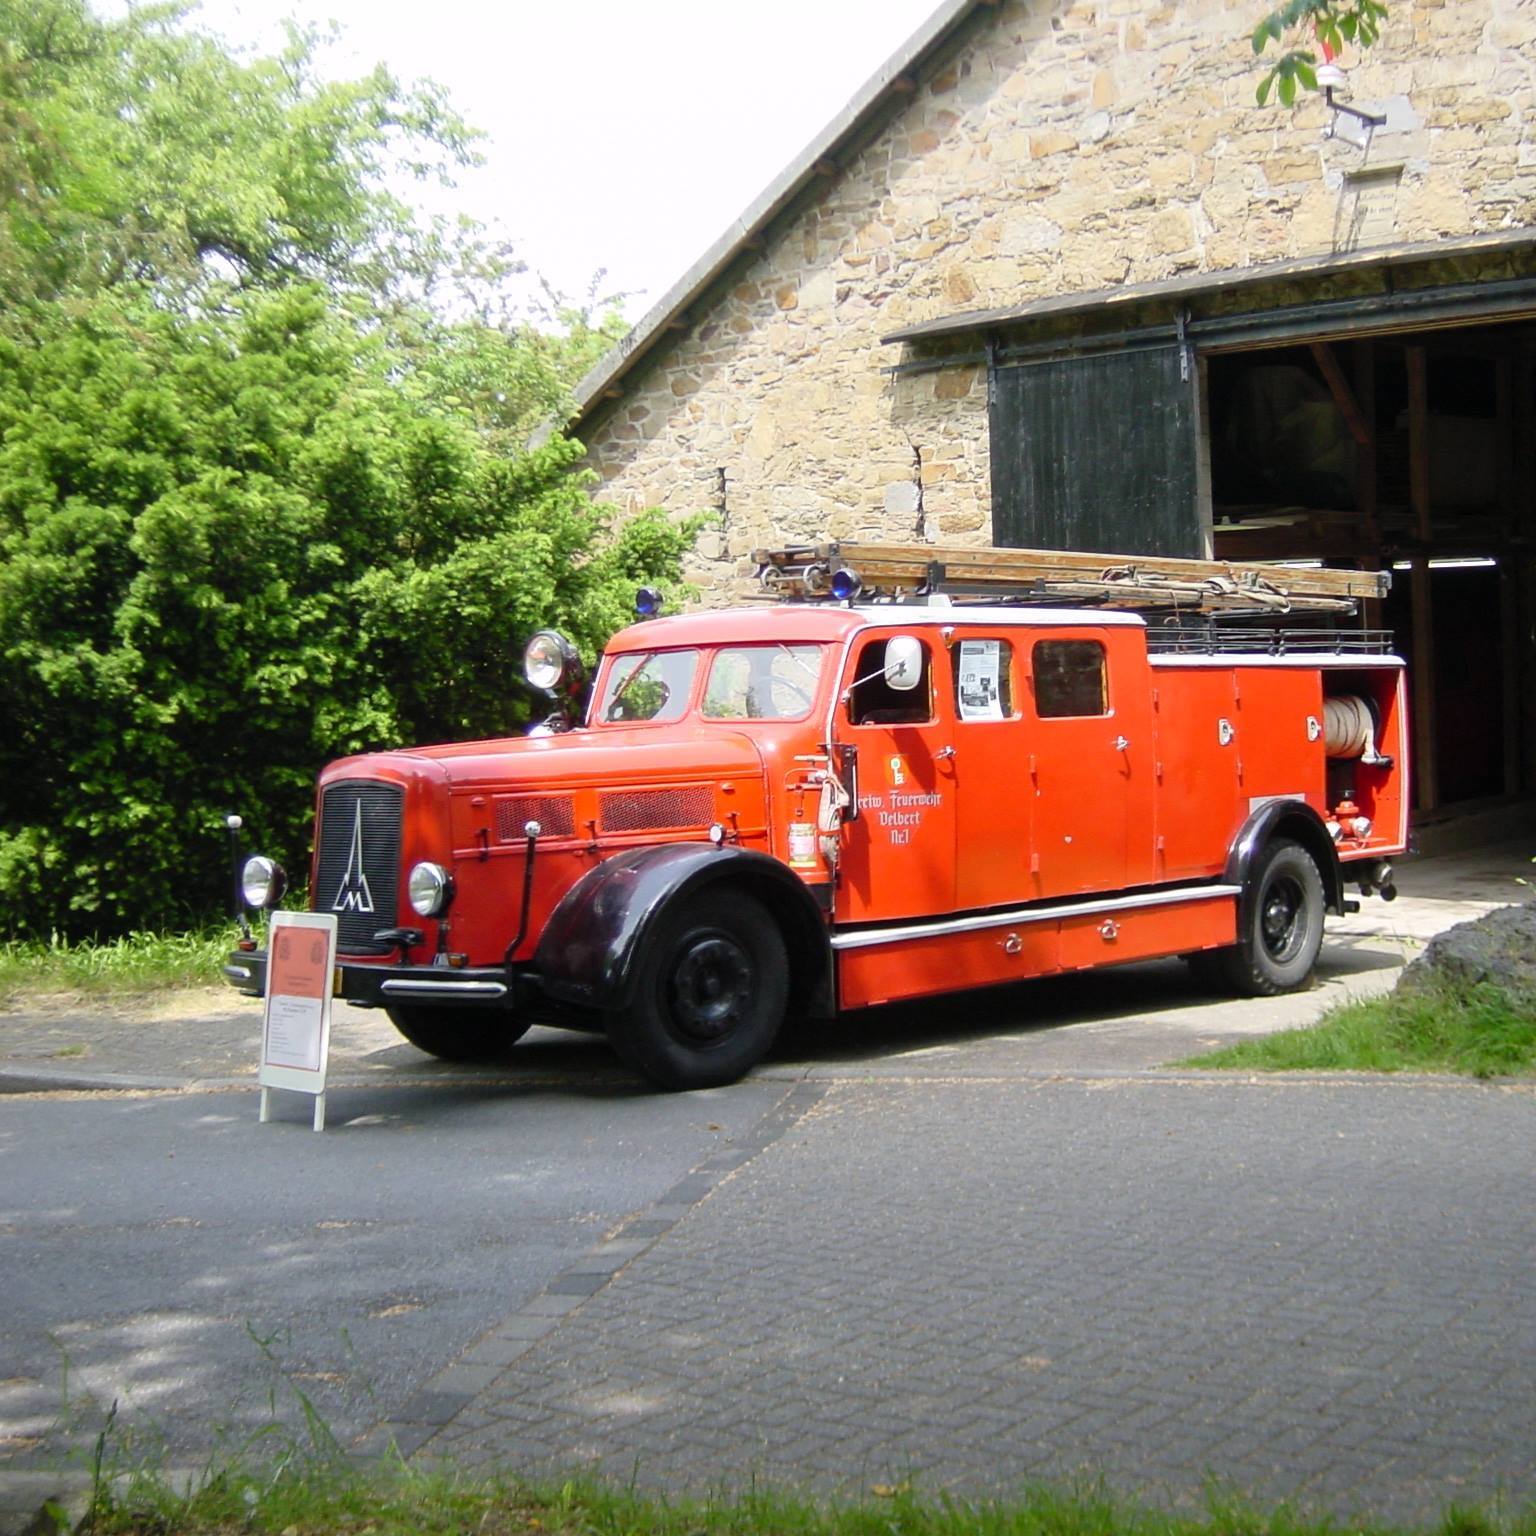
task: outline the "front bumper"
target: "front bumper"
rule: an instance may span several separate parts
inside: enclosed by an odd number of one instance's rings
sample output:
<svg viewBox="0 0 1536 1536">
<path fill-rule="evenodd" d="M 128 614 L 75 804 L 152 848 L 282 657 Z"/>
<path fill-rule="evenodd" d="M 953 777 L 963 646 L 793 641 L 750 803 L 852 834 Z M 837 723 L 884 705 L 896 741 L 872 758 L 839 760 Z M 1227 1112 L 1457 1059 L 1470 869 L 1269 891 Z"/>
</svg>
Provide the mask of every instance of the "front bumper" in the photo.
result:
<svg viewBox="0 0 1536 1536">
<path fill-rule="evenodd" d="M 341 963 L 335 969 L 333 996 L 362 1007 L 448 1006 L 507 1012 L 518 1012 L 538 995 L 534 978 L 506 967 L 461 968 Z M 238 993 L 253 997 L 265 996 L 267 959 L 265 950 L 235 951 L 228 956 L 223 968 L 226 980 Z"/>
</svg>

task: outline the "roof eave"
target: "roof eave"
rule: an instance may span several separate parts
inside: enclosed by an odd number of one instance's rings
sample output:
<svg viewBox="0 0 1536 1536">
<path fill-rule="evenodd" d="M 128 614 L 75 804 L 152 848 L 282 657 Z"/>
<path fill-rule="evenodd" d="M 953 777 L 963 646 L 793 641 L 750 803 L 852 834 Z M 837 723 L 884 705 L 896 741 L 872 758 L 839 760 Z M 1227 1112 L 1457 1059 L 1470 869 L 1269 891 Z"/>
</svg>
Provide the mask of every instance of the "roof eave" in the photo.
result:
<svg viewBox="0 0 1536 1536">
<path fill-rule="evenodd" d="M 1038 320 L 1058 318 L 1092 310 L 1106 310 L 1194 297 L 1216 291 L 1224 292 L 1349 271 L 1369 271 L 1434 260 L 1446 261 L 1536 244 L 1536 230 L 1524 227 L 1463 237 L 1378 246 L 1346 252 L 1322 254 L 1239 268 L 1214 270 L 1168 279 L 1051 296 L 1008 308 L 963 312 L 912 325 L 881 337 L 882 344 L 924 343 L 984 333 Z"/>
</svg>

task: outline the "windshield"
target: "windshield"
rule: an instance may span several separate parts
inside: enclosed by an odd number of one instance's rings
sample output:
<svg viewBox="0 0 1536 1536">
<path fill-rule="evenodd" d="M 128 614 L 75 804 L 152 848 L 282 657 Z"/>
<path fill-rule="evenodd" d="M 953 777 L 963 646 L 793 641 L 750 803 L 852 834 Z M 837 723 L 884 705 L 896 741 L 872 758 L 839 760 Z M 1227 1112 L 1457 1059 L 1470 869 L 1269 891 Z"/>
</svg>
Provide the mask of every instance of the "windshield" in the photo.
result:
<svg viewBox="0 0 1536 1536">
<path fill-rule="evenodd" d="M 593 719 L 600 723 L 677 720 L 684 714 L 690 698 L 698 661 L 697 649 L 632 653 L 619 656 L 610 668 Z"/>
<path fill-rule="evenodd" d="M 767 720 L 804 718 L 810 712 L 816 696 L 827 646 L 816 644 L 769 644 L 724 648 L 716 652 L 709 671 L 702 711 L 706 718 Z"/>
</svg>

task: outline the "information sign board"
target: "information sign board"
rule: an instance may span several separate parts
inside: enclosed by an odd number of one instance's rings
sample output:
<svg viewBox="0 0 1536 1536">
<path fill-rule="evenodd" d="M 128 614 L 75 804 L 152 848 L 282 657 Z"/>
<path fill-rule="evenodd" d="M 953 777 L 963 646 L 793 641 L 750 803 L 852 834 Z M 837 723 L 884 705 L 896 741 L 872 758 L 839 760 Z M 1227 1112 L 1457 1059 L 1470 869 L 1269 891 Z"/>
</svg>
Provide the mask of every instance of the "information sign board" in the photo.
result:
<svg viewBox="0 0 1536 1536">
<path fill-rule="evenodd" d="M 314 1095 L 314 1130 L 322 1131 L 337 938 L 336 915 L 279 911 L 271 916 L 268 938 L 268 961 L 259 1079 L 262 1089 L 260 1120 L 269 1119 L 269 1090 L 276 1088 Z"/>
</svg>

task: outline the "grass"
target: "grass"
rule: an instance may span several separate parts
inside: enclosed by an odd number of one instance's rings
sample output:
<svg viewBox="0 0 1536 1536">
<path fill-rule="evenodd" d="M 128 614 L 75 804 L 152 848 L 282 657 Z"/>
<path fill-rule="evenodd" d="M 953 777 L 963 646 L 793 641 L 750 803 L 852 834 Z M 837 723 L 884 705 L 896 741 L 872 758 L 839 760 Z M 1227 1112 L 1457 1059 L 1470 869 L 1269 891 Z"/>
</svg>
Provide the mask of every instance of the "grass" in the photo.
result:
<svg viewBox="0 0 1536 1536">
<path fill-rule="evenodd" d="M 336 1454 L 324 1458 L 290 1457 L 262 1470 L 225 1468 L 205 1474 L 189 1491 L 177 1492 L 160 1476 L 99 1477 L 92 1503 L 76 1529 L 83 1536 L 309 1536 L 319 1532 L 349 1536 L 767 1536 L 1372 1536 L 1404 1529 L 1352 1519 L 1346 1524 L 1303 1518 L 1285 1509 L 1262 1512 L 1212 1491 L 1201 1514 L 1174 1514 L 1120 1501 L 1097 1490 L 1028 1489 L 1015 1499 L 978 1501 L 918 1493 L 905 1483 L 876 1488 L 860 1501 L 829 1502 L 758 1489 L 701 1500 L 667 1499 L 587 1481 L 542 1486 L 507 1477 L 471 1478 L 449 1472 L 417 1470 L 396 1459 L 361 1467 Z M 1536 1508 L 1505 1518 L 1478 1507 L 1458 1507 L 1421 1531 L 1439 1536 L 1536 1536 Z"/>
<path fill-rule="evenodd" d="M 137 933 L 106 942 L 73 942 L 56 936 L 48 942 L 12 941 L 0 943 L 0 1006 L 16 1006 L 30 995 L 77 993 L 100 999 L 116 996 L 132 997 L 164 990 L 212 985 L 220 979 L 220 966 L 235 937 L 232 923 L 188 933 L 174 934 Z"/>
<path fill-rule="evenodd" d="M 1483 1078 L 1523 1072 L 1536 1066 L 1536 1006 L 1486 984 L 1402 993 L 1338 1006 L 1314 1026 L 1290 1029 L 1178 1062 L 1179 1066 L 1260 1071 L 1337 1070 L 1384 1072 L 1413 1071 L 1449 1072 Z"/>
</svg>

